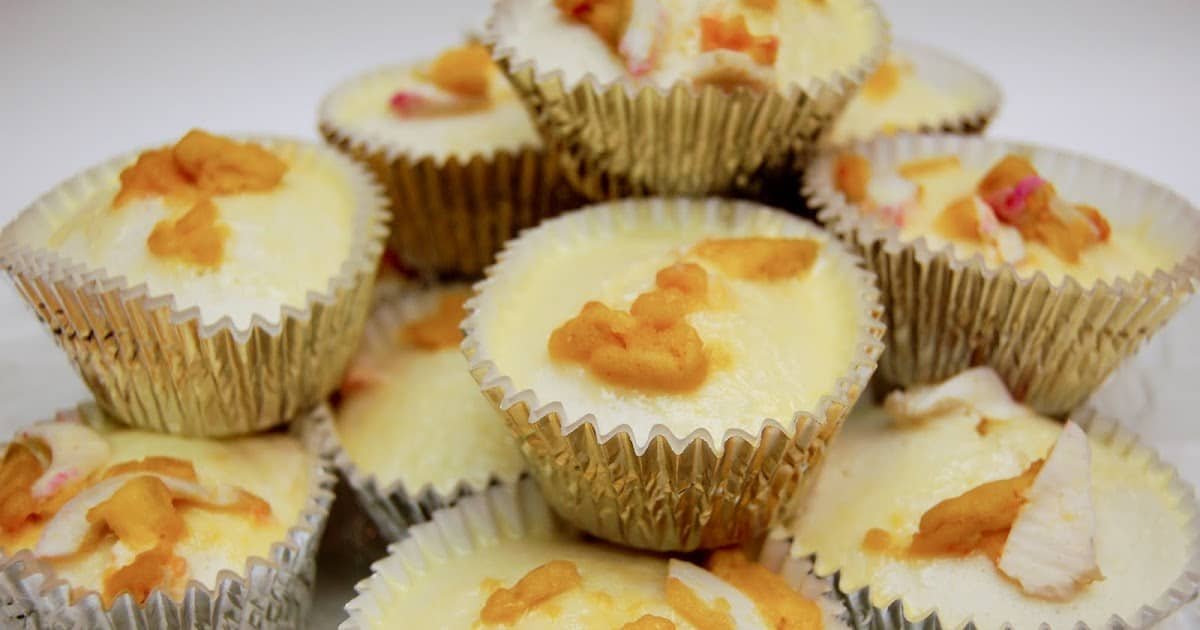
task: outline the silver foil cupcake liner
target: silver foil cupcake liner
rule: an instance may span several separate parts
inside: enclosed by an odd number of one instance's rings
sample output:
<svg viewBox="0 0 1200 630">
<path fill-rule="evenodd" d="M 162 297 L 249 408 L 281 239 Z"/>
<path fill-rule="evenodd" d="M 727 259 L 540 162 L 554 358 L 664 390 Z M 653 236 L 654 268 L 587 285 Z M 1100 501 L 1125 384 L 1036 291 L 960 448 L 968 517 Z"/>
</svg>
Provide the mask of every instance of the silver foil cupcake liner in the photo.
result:
<svg viewBox="0 0 1200 630">
<path fill-rule="evenodd" d="M 967 162 L 985 163 L 1011 152 L 1031 156 L 1067 197 L 1100 199 L 1115 230 L 1149 220 L 1147 236 L 1180 253 L 1170 266 L 1149 274 L 1137 273 L 1085 287 L 1069 276 L 1056 284 L 1040 271 L 1028 275 L 1007 264 L 989 265 L 979 257 L 962 258 L 948 245 L 936 248 L 923 239 L 903 241 L 897 228 L 881 224 L 852 204 L 834 187 L 832 173 L 839 150 L 824 153 L 805 174 L 804 192 L 822 223 L 857 250 L 878 277 L 886 309 L 887 349 L 880 360 L 879 376 L 901 387 L 944 380 L 972 366 L 989 365 L 999 373 L 1015 396 L 1040 412 L 1060 416 L 1079 406 L 1108 376 L 1118 364 L 1170 319 L 1195 291 L 1200 274 L 1200 213 L 1191 203 L 1166 188 L 1120 168 L 1068 152 L 1021 143 L 952 135 L 900 135 L 842 148 L 864 155 L 874 164 L 896 164 L 920 156 L 955 154 Z"/>
<path fill-rule="evenodd" d="M 370 169 L 387 191 L 391 215 L 389 248 L 405 266 L 419 273 L 455 277 L 477 277 L 505 242 L 520 231 L 560 212 L 581 205 L 582 200 L 564 180 L 555 151 L 543 146 L 524 146 L 519 148 L 482 151 L 440 159 L 408 151 L 380 137 L 338 123 L 331 108 L 337 96 L 383 74 L 395 72 L 408 66 L 387 66 L 348 81 L 327 96 L 319 111 L 319 129 L 328 143 Z"/>
<path fill-rule="evenodd" d="M 392 585 L 403 586 L 421 578 L 427 559 L 466 555 L 506 539 L 516 540 L 535 535 L 544 535 L 564 527 L 554 516 L 530 479 L 515 485 L 495 487 L 466 499 L 458 506 L 438 511 L 431 521 L 415 526 L 404 539 L 390 546 L 388 556 L 373 565 L 373 575 L 356 585 L 357 597 L 345 606 L 350 618 L 340 626 L 338 630 L 364 630 L 375 627 L 401 624 L 400 620 L 385 619 L 386 602 L 400 595 Z M 760 563 L 783 576 L 788 583 L 807 597 L 816 600 L 831 623 L 826 625 L 827 630 L 840 630 L 839 624 L 849 621 L 848 615 L 828 580 L 823 580 L 812 575 L 810 563 L 806 559 L 788 557 L 787 540 L 766 540 L 758 554 Z"/>
<path fill-rule="evenodd" d="M 967 95 L 970 105 L 948 117 L 927 115 L 928 117 L 910 124 L 900 125 L 896 132 L 912 132 L 966 134 L 978 134 L 983 132 L 998 112 L 1003 102 L 1002 92 L 998 84 L 984 72 L 941 50 L 912 41 L 895 41 L 891 50 L 904 60 L 912 63 L 920 79 L 947 93 Z M 888 135 L 882 130 L 867 134 L 836 134 L 837 124 L 836 120 L 830 128 L 825 144 L 851 144 L 864 141 L 878 135 Z"/>
<path fill-rule="evenodd" d="M 1188 518 L 1187 526 L 1191 535 L 1187 561 L 1183 571 L 1158 598 L 1130 611 L 1113 611 L 1106 624 L 1094 627 L 1079 622 L 1064 630 L 1143 630 L 1156 626 L 1189 602 L 1194 602 L 1200 589 L 1200 506 L 1193 488 L 1181 478 L 1173 467 L 1163 462 L 1151 448 L 1142 444 L 1134 434 L 1121 427 L 1118 421 L 1090 407 L 1084 407 L 1070 418 L 1082 427 L 1092 439 L 1113 447 L 1126 454 L 1147 460 L 1153 472 L 1171 477 L 1169 489 L 1183 507 Z M 944 623 L 935 611 L 920 619 L 912 619 L 905 613 L 903 601 L 899 599 L 879 606 L 873 602 L 869 586 L 850 591 L 841 588 L 839 572 L 828 576 L 817 576 L 833 581 L 848 607 L 853 627 L 865 630 L 941 630 L 945 628 L 961 628 L 965 630 L 994 630 L 971 622 L 956 626 Z M 1061 630 L 1043 623 L 1040 627 L 1046 630 Z M 1152 544 L 1152 541 L 1140 540 L 1133 544 Z M 1016 628 L 1009 622 L 1004 628 Z M 815 555 L 801 556 L 812 560 Z"/>
<path fill-rule="evenodd" d="M 315 582 L 317 549 L 334 496 L 333 489 L 336 479 L 326 462 L 316 453 L 316 445 L 304 440 L 312 461 L 309 469 L 310 483 L 307 501 L 284 540 L 274 543 L 267 558 L 249 557 L 241 574 L 226 570 L 219 573 L 214 588 L 190 581 L 182 598 L 177 600 L 155 589 L 141 606 L 127 593 L 120 596 L 106 609 L 98 591 L 75 592 L 70 584 L 55 577 L 53 570 L 25 549 L 9 557 L 0 552 L 0 626 L 45 630 L 68 628 L 86 628 L 100 630 L 143 630 L 278 629 L 303 627 L 310 606 Z M 90 422 L 100 417 L 95 407 L 85 406 L 61 413 L 80 416 Z M 329 415 L 328 407 L 322 406 L 312 412 L 313 418 Z"/>
<path fill-rule="evenodd" d="M 874 25 L 874 40 L 855 64 L 825 81 L 813 78 L 765 93 L 741 89 L 728 93 L 709 85 L 700 90 L 681 80 L 669 87 L 637 86 L 625 79 L 604 83 L 590 74 L 573 83 L 554 67 L 553 60 L 524 58 L 503 41 L 503 31 L 516 8 L 511 0 L 496 3 L 483 40 L 531 111 L 542 135 L 556 143 L 566 178 L 583 194 L 594 201 L 641 195 L 683 195 L 762 194 L 761 187 L 774 175 L 790 172 L 810 156 L 826 128 L 866 78 L 883 61 L 889 43 L 888 24 L 871 1 L 864 6 Z"/>
<path fill-rule="evenodd" d="M 403 479 L 386 481 L 362 470 L 353 460 L 342 445 L 334 425 L 334 417 L 321 416 L 305 428 L 311 432 L 323 455 L 331 459 L 336 469 L 353 491 L 360 504 L 387 541 L 399 540 L 411 525 L 429 520 L 436 510 L 451 506 L 463 497 L 480 493 L 491 485 L 515 483 L 521 475 L 491 474 L 486 481 L 462 479 L 449 488 L 427 483 L 410 489 Z M 388 295 L 377 301 L 365 329 L 361 343 L 364 348 L 389 347 L 398 327 L 426 312 L 431 299 L 436 296 L 436 291 L 421 290 L 417 284 L 387 283 Z"/>
<path fill-rule="evenodd" d="M 826 444 L 833 438 L 876 367 L 883 332 L 873 275 L 861 268 L 861 261 L 810 223 L 755 204 L 719 200 L 653 199 L 600 204 L 553 220 L 511 242 L 468 303 L 463 350 L 482 391 L 503 414 L 548 502 L 570 523 L 598 537 L 637 548 L 674 551 L 729 546 L 763 534 L 781 514 L 795 509 L 806 481 L 824 458 Z M 504 275 L 506 260 L 551 246 L 573 229 L 587 234 L 640 220 L 656 221 L 663 225 L 683 225 L 695 221 L 712 225 L 750 226 L 760 222 L 785 221 L 784 236 L 814 237 L 825 243 L 821 255 L 833 256 L 857 291 L 861 311 L 855 314 L 861 323 L 852 357 L 835 386 L 812 409 L 795 412 L 791 418 L 762 420 L 760 426 L 751 430 L 733 429 L 718 437 L 703 429 L 677 436 L 666 424 L 656 424 L 643 440 L 625 423 L 602 435 L 592 410 L 565 410 L 560 401 L 542 400 L 527 384 L 514 382 L 495 361 L 476 332 L 489 287 Z"/>
<path fill-rule="evenodd" d="M 144 283 L 135 285 L 102 267 L 93 269 L 62 256 L 50 248 L 28 243 L 29 235 L 56 223 L 70 220 L 82 198 L 115 182 L 120 171 L 134 161 L 138 151 L 120 156 L 72 178 L 43 196 L 0 233 L 0 262 L 27 303 L 67 355 L 104 410 L 127 424 L 156 431 L 196 436 L 226 436 L 253 433 L 284 423 L 321 403 L 337 385 L 366 319 L 375 273 L 387 233 L 384 201 L 368 172 L 335 151 L 300 141 L 248 136 L 272 151 L 322 160 L 345 177 L 353 197 L 352 238 L 347 260 L 321 290 L 310 292 L 304 305 L 281 305 L 278 312 L 256 314 L 247 327 L 237 327 L 229 316 L 205 325 L 198 307 L 177 309 L 173 293 L 151 294 Z"/>
</svg>

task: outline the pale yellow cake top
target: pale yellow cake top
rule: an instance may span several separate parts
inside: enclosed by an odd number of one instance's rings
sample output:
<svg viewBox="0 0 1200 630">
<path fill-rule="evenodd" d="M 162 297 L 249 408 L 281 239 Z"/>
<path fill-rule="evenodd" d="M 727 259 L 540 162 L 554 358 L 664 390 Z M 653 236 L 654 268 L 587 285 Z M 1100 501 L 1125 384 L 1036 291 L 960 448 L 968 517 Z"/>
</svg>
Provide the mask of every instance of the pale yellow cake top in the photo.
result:
<svg viewBox="0 0 1200 630">
<path fill-rule="evenodd" d="M 1149 235 L 1151 219 L 1143 209 L 1122 207 L 1116 200 L 1089 198 L 1086 192 L 1059 191 L 1055 184 L 1055 172 L 1039 172 L 1038 160 L 1014 154 L 990 160 L 974 160 L 954 155 L 925 155 L 890 166 L 875 165 L 861 155 L 849 152 L 839 155 L 834 170 L 835 186 L 864 212 L 884 226 L 897 227 L 903 240 L 912 241 L 923 237 L 934 251 L 950 246 L 960 259 L 980 255 L 988 266 L 1010 265 L 1025 277 L 1040 271 L 1056 284 L 1069 275 L 1086 288 L 1099 280 L 1111 281 L 1140 272 L 1150 276 L 1157 269 L 1168 269 L 1178 257 L 1172 248 L 1156 242 Z"/>
<path fill-rule="evenodd" d="M 703 428 L 718 440 L 731 428 L 757 435 L 767 417 L 790 429 L 794 413 L 815 410 L 820 397 L 834 393 L 836 382 L 848 373 L 866 322 L 853 264 L 821 231 L 780 213 L 766 212 L 736 227 L 716 220 L 706 222 L 701 211 L 680 222 L 657 220 L 647 207 L 646 211 L 605 220 L 600 212 L 576 213 L 512 247 L 480 299 L 476 324 L 478 340 L 501 374 L 511 377 L 515 391 L 531 389 L 542 405 L 561 402 L 569 422 L 591 413 L 601 435 L 626 424 L 640 444 L 660 423 L 681 437 Z M 626 348 L 602 335 L 589 339 L 590 329 L 616 331 Z M 751 273 L 779 263 L 780 277 L 770 279 Z M 693 281 L 700 283 L 686 294 L 678 289 Z"/>
<path fill-rule="evenodd" d="M 43 213 L 42 218 L 22 216 L 12 227 L 14 239 L 49 249 L 68 260 L 126 278 L 130 287 L 145 283 L 151 295 L 174 295 L 177 309 L 199 307 L 204 325 L 228 316 L 237 327 L 245 328 L 256 313 L 269 322 L 279 321 L 281 306 L 305 308 L 309 292 L 323 293 L 350 256 L 354 215 L 366 192 L 356 189 L 347 168 L 330 154 L 300 145 L 278 144 L 268 150 L 256 143 L 239 143 L 194 130 L 175 146 L 147 151 L 107 179 L 61 202 L 71 204 L 66 212 Z M 180 147 L 187 147 L 187 170 L 179 165 Z M 223 183 L 215 173 L 225 173 L 229 178 Z"/>
<path fill-rule="evenodd" d="M 1152 468 L 1148 456 L 1091 439 L 1090 490 L 1095 509 L 1095 555 L 1103 579 L 1088 584 L 1064 602 L 1030 596 L 1002 574 L 981 550 L 961 557 L 925 557 L 869 550 L 866 537 L 873 528 L 886 532 L 896 546 L 907 541 L 917 531 L 923 515 L 935 505 L 987 482 L 1018 476 L 1037 460 L 1045 458 L 1064 428 L 1062 424 L 1027 411 L 997 421 L 970 407 L 951 408 L 920 421 L 899 422 L 879 408 L 863 407 L 853 413 L 829 451 L 823 474 L 793 528 L 796 554 L 816 553 L 818 575 L 840 571 L 840 587 L 848 593 L 869 585 L 872 604 L 883 607 L 900 598 L 910 619 L 919 619 L 935 609 L 944 627 L 958 627 L 972 618 L 979 627 L 997 628 L 1007 621 L 1020 628 L 1036 627 L 1042 622 L 1064 629 L 1081 620 L 1091 627 L 1102 627 L 1113 613 L 1128 616 L 1158 598 L 1182 571 L 1188 552 L 1186 517 L 1168 487 L 1168 475 Z"/>
<path fill-rule="evenodd" d="M 679 81 L 752 86 L 762 89 L 805 83 L 812 80 L 830 81 L 836 74 L 851 72 L 884 37 L 875 14 L 864 0 L 513 0 L 500 4 L 495 23 L 499 46 L 514 48 L 516 61 L 533 60 L 539 72 L 560 71 L 568 85 L 590 75 L 603 82 L 627 78 L 667 87 Z M 730 26 L 716 37 L 715 21 L 704 27 L 702 21 L 716 18 Z M 624 15 L 625 19 L 606 20 L 605 13 Z"/>
<path fill-rule="evenodd" d="M 15 444 L 32 444 L 42 464 L 37 482 L 28 486 L 10 446 L 5 459 L 6 484 L 4 488 L 6 509 L 18 506 L 20 496 L 33 496 L 36 513 L 19 520 L 17 513 L 6 513 L 6 523 L 0 525 L 0 545 L 7 555 L 29 548 L 74 588 L 100 591 L 107 602 L 128 588 L 140 602 L 150 588 L 159 588 L 178 600 L 191 579 L 213 589 L 222 570 L 242 575 L 249 557 L 270 558 L 272 544 L 283 542 L 308 499 L 313 461 L 294 437 L 278 435 L 222 440 L 193 439 L 124 429 L 92 430 L 78 423 L 62 421 L 36 424 L 17 434 Z M 135 491 L 148 486 L 169 493 L 167 509 Z M 178 517 L 183 525 L 176 541 L 165 523 Z M 153 544 L 137 538 L 137 533 L 160 537 L 157 555 Z M 142 577 L 118 576 L 121 571 L 145 573 Z M 98 520 L 108 506 L 108 521 Z M 164 510 L 174 515 L 160 520 Z"/>
<path fill-rule="evenodd" d="M 352 138 L 362 140 L 393 155 L 408 154 L 414 159 L 429 158 L 440 160 L 453 156 L 463 160 L 475 155 L 487 155 L 500 150 L 516 151 L 524 147 L 540 147 L 542 142 L 526 110 L 501 72 L 490 60 L 486 58 L 487 67 L 480 70 L 483 93 L 477 96 L 456 92 L 443 81 L 441 86 L 430 75 L 437 62 L 381 68 L 346 82 L 329 95 L 322 107 L 323 121 Z M 460 67 L 470 61 L 456 60 Z M 456 63 L 455 58 L 444 63 Z"/>
<path fill-rule="evenodd" d="M 335 426 L 338 436 L 351 461 L 364 473 L 374 475 L 383 487 L 400 480 L 413 495 L 429 484 L 441 494 L 450 494 L 461 481 L 482 489 L 492 476 L 512 481 L 524 467 L 522 457 L 501 416 L 481 394 L 457 345 L 460 340 L 461 300 L 467 296 L 466 289 L 429 291 L 418 297 L 410 293 L 408 299 L 413 307 L 408 317 L 377 314 L 371 325 L 377 328 L 350 368 Z M 414 334 L 414 326 L 425 327 Z M 388 325 L 374 326 L 385 319 Z"/>
</svg>

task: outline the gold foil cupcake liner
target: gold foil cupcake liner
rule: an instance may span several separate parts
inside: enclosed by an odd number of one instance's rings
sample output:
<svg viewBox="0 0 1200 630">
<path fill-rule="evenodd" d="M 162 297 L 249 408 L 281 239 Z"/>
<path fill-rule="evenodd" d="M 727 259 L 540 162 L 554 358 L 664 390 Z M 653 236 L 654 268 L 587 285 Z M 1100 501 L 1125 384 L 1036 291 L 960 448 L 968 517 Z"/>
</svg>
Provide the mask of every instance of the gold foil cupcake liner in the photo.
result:
<svg viewBox="0 0 1200 630">
<path fill-rule="evenodd" d="M 509 474 L 494 471 L 484 479 L 461 479 L 449 484 L 428 483 L 410 488 L 404 479 L 385 480 L 360 468 L 345 449 L 336 431 L 334 417 L 321 417 L 309 425 L 322 454 L 331 459 L 340 475 L 344 478 L 363 508 L 387 541 L 399 540 L 412 525 L 429 520 L 436 510 L 453 505 L 463 497 L 480 493 L 492 485 L 516 483 L 522 473 Z M 393 287 L 390 297 L 377 303 L 364 331 L 361 343 L 364 348 L 391 346 L 396 330 L 405 323 L 413 320 L 428 312 L 438 292 L 420 289 L 415 283 Z"/>
<path fill-rule="evenodd" d="M 516 541 L 535 536 L 545 537 L 556 531 L 569 529 L 557 520 L 531 480 L 527 479 L 513 485 L 495 486 L 482 493 L 465 498 L 458 506 L 439 510 L 430 521 L 414 526 L 405 538 L 389 547 L 389 555 L 374 564 L 373 575 L 356 585 L 357 596 L 345 606 L 350 618 L 340 626 L 340 630 L 358 630 L 399 624 L 399 620 L 387 618 L 388 603 L 404 596 L 404 588 L 428 575 L 429 563 L 452 557 L 468 555 L 506 540 Z M 848 621 L 848 615 L 831 582 L 817 578 L 811 572 L 811 563 L 806 559 L 788 557 L 786 541 L 775 540 L 764 544 L 758 560 L 768 568 L 782 575 L 789 584 L 806 596 L 818 602 L 826 616 L 838 622 L 824 626 L 829 630 L 839 630 L 839 622 Z"/>
<path fill-rule="evenodd" d="M 874 276 L 862 268 L 860 259 L 812 224 L 756 204 L 724 200 L 650 199 L 601 204 L 550 221 L 512 241 L 476 288 L 477 296 L 468 302 L 463 348 L 473 375 L 518 438 L 533 475 L 553 508 L 572 524 L 601 538 L 634 547 L 665 551 L 682 551 L 736 544 L 762 534 L 785 513 L 795 509 L 807 478 L 823 459 L 826 445 L 835 435 L 875 369 L 884 332 Z M 513 381 L 494 360 L 475 331 L 489 286 L 506 273 L 505 262 L 522 251 L 534 255 L 543 248 L 555 247 L 574 230 L 589 234 L 638 220 L 653 220 L 666 227 L 700 222 L 712 225 L 753 226 L 756 222 L 787 221 L 785 235 L 815 238 L 825 243 L 821 255 L 834 257 L 857 292 L 861 310 L 854 314 L 862 324 L 855 343 L 855 354 L 834 387 L 813 409 L 796 411 L 791 418 L 765 418 L 753 430 L 732 429 L 719 437 L 702 428 L 681 437 L 663 423 L 638 436 L 629 424 L 620 424 L 607 433 L 598 431 L 596 417 L 586 410 L 566 411 L 560 401 L 540 400 L 537 392 Z"/>
<path fill-rule="evenodd" d="M 68 582 L 56 577 L 52 569 L 26 549 L 9 556 L 0 551 L 0 626 L 41 629 L 62 628 L 85 628 L 101 630 L 156 630 L 263 629 L 303 627 L 310 606 L 315 582 L 317 548 L 333 498 L 335 477 L 325 461 L 317 455 L 314 444 L 304 441 L 311 458 L 308 498 L 284 539 L 272 545 L 268 558 L 249 557 L 241 574 L 226 570 L 219 573 L 214 587 L 191 580 L 181 600 L 155 589 L 140 606 L 128 592 L 116 598 L 111 607 L 105 608 L 99 592 L 74 590 Z M 58 417 L 81 417 L 86 423 L 104 422 L 103 414 L 93 405 L 83 405 L 79 409 L 61 412 Z M 329 410 L 323 405 L 312 412 L 313 417 L 328 416 Z"/>
<path fill-rule="evenodd" d="M 1200 589 L 1200 505 L 1191 486 L 1181 478 L 1175 468 L 1161 460 L 1153 449 L 1140 443 L 1136 436 L 1122 427 L 1117 420 L 1090 407 L 1078 410 L 1072 418 L 1095 441 L 1117 449 L 1129 458 L 1145 461 L 1148 469 L 1156 476 L 1169 477 L 1169 491 L 1187 515 L 1187 527 L 1190 533 L 1188 559 L 1183 571 L 1156 600 L 1142 604 L 1137 610 L 1113 611 L 1105 624 L 1094 628 L 1080 621 L 1065 630 L 1141 630 L 1154 627 L 1190 602 L 1194 602 Z M 905 613 L 903 601 L 877 602 L 872 599 L 869 586 L 848 592 L 839 586 L 839 591 L 846 600 L 854 627 L 871 630 L 938 630 L 951 627 L 961 627 L 965 630 L 993 630 L 970 621 L 960 626 L 951 626 L 939 618 L 936 609 L 921 619 L 912 619 Z M 839 584 L 840 575 L 836 572 L 828 576 L 819 576 Z M 1044 623 L 1039 626 L 1047 630 L 1060 630 Z M 1150 540 L 1138 540 L 1142 544 L 1153 544 Z M 1015 628 L 1011 623 L 1006 623 L 1003 628 Z M 813 559 L 816 555 L 808 555 L 803 557 Z"/>
<path fill-rule="evenodd" d="M 848 202 L 832 183 L 837 151 L 825 152 L 805 174 L 804 192 L 822 223 L 854 247 L 878 276 L 886 308 L 887 348 L 878 365 L 880 377 L 900 387 L 942 381 L 972 366 L 989 365 L 999 373 L 1015 396 L 1043 414 L 1062 416 L 1081 404 L 1118 365 L 1175 314 L 1192 294 L 1200 277 L 1200 212 L 1185 199 L 1162 186 L 1117 167 L 1068 152 L 1021 143 L 951 135 L 902 135 L 861 143 L 846 149 L 866 156 L 873 164 L 897 164 L 921 155 L 955 154 L 972 163 L 988 163 L 1012 152 L 1031 156 L 1067 197 L 1104 200 L 1103 207 L 1115 229 L 1146 224 L 1146 237 L 1160 243 L 1166 251 L 1179 251 L 1178 261 L 1149 275 L 1137 273 L 1085 287 L 1070 276 L 1055 284 L 1042 271 L 1025 275 L 1009 264 L 989 265 L 978 256 L 963 258 L 947 245 L 937 249 L 923 238 L 904 242 L 896 228 L 883 225 Z"/>
<path fill-rule="evenodd" d="M 966 96 L 969 104 L 949 117 L 935 116 L 927 113 L 925 118 L 910 125 L 904 125 L 896 131 L 905 132 L 968 134 L 978 134 L 983 132 L 998 112 L 1003 102 L 1003 94 L 998 84 L 987 74 L 944 51 L 912 41 L 895 41 L 892 50 L 903 59 L 912 63 L 918 77 L 945 92 Z M 866 141 L 878 135 L 888 135 L 883 132 L 866 134 L 852 134 L 836 140 L 836 144 L 843 145 Z M 832 136 L 835 126 L 831 126 L 825 144 L 835 144 Z"/>
<path fill-rule="evenodd" d="M 697 88 L 682 80 L 669 87 L 638 85 L 624 78 L 605 83 L 590 74 L 575 82 L 568 81 L 561 70 L 555 70 L 553 61 L 522 58 L 500 35 L 516 9 L 513 0 L 500 0 L 495 6 L 483 40 L 530 109 L 543 136 L 556 142 L 566 177 L 583 195 L 595 200 L 644 195 L 760 195 L 768 179 L 794 171 L 817 147 L 820 136 L 871 72 L 884 60 L 889 41 L 888 25 L 876 5 L 868 0 L 864 7 L 875 26 L 874 42 L 854 65 L 825 80 L 814 78 L 766 93 L 740 89 L 728 93 L 711 86 Z"/>
<path fill-rule="evenodd" d="M 278 312 L 256 314 L 247 328 L 236 326 L 229 316 L 204 325 L 199 307 L 177 308 L 173 293 L 152 294 L 144 283 L 136 285 L 103 267 L 91 269 L 48 248 L 28 242 L 24 233 L 69 221 L 82 200 L 115 182 L 121 170 L 136 158 L 138 151 L 115 158 L 68 180 L 35 202 L 0 234 L 0 261 L 19 291 L 67 355 L 103 410 L 130 425 L 162 432 L 198 436 L 226 436 L 252 433 L 286 422 L 322 402 L 337 385 L 367 316 L 376 268 L 387 233 L 384 202 L 368 172 L 336 152 L 316 145 L 285 139 L 249 137 L 272 151 L 326 162 L 347 180 L 354 204 L 350 252 L 336 276 L 329 279 L 322 290 L 310 292 L 304 305 L 281 305 Z"/>
<path fill-rule="evenodd" d="M 451 156 L 441 159 L 409 152 L 376 135 L 339 125 L 330 108 L 335 96 L 385 72 L 394 72 L 397 67 L 386 67 L 346 82 L 325 99 L 320 110 L 319 129 L 328 143 L 370 169 L 382 184 L 388 196 L 391 215 L 389 246 L 403 264 L 417 273 L 470 278 L 479 276 L 503 244 L 523 229 L 582 203 L 581 199 L 565 181 L 554 151 L 537 145 Z"/>
</svg>

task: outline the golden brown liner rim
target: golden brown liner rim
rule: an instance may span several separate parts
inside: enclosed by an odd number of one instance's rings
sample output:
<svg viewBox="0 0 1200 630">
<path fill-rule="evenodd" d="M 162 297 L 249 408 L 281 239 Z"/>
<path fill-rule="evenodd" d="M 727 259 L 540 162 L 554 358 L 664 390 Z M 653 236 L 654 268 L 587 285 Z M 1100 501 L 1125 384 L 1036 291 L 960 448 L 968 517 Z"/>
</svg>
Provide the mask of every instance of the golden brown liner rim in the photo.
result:
<svg viewBox="0 0 1200 630">
<path fill-rule="evenodd" d="M 810 206 L 817 209 L 818 220 L 830 230 L 844 237 L 850 237 L 864 247 L 880 242 L 887 252 L 896 253 L 910 247 L 914 249 L 917 260 L 925 264 L 936 258 L 944 259 L 956 273 L 969 268 L 977 269 L 988 279 L 1002 277 L 1022 288 L 1038 283 L 1059 288 L 1071 287 L 1082 292 L 1101 291 L 1123 296 L 1139 294 L 1146 290 L 1167 292 L 1176 291 L 1194 292 L 1200 283 L 1200 211 L 1185 198 L 1163 184 L 1107 161 L 1060 149 L 1021 141 L 943 134 L 906 134 L 863 141 L 825 150 L 804 173 L 802 191 Z M 1149 276 L 1139 270 L 1129 277 L 1119 276 L 1114 279 L 1099 278 L 1091 286 L 1084 286 L 1069 273 L 1058 283 L 1054 283 L 1040 268 L 1031 274 L 1020 273 L 1009 263 L 990 265 L 977 253 L 967 258 L 956 253 L 951 242 L 936 248 L 923 236 L 913 240 L 902 239 L 898 227 L 885 224 L 865 215 L 834 186 L 832 174 L 836 159 L 841 153 L 854 152 L 864 155 L 873 163 L 881 154 L 909 158 L 925 155 L 978 153 L 995 146 L 1003 147 L 1006 152 L 1050 156 L 1057 162 L 1081 165 L 1145 188 L 1173 206 L 1152 208 L 1156 212 L 1172 212 L 1176 224 L 1188 224 L 1193 234 L 1190 245 L 1184 248 L 1178 261 L 1168 269 L 1157 269 Z"/>
<path fill-rule="evenodd" d="M 568 415 L 561 401 L 542 403 L 532 388 L 517 389 L 511 378 L 500 370 L 487 352 L 477 334 L 479 309 L 485 291 L 504 271 L 505 263 L 516 249 L 526 247 L 540 235 L 568 222 L 585 220 L 589 215 L 603 213 L 633 213 L 649 205 L 655 217 L 696 215 L 698 210 L 711 219 L 724 209 L 732 210 L 734 223 L 744 222 L 761 213 L 776 213 L 790 217 L 789 221 L 804 226 L 804 231 L 824 241 L 822 252 L 836 251 L 853 271 L 853 280 L 858 289 L 860 328 L 854 354 L 846 371 L 836 382 L 832 392 L 822 396 L 813 408 L 795 411 L 787 425 L 773 418 L 763 418 L 757 434 L 738 428 L 728 429 L 718 440 L 704 427 L 681 436 L 663 423 L 654 424 L 643 442 L 629 424 L 621 423 L 604 433 L 596 430 L 598 444 L 603 444 L 627 433 L 639 457 L 661 436 L 676 455 L 681 455 L 689 444 L 697 440 L 706 441 L 718 455 L 729 441 L 741 441 L 755 448 L 771 426 L 789 436 L 797 435 L 806 425 L 826 418 L 831 407 L 850 408 L 865 387 L 883 350 L 882 337 L 886 329 L 882 319 L 883 309 L 873 273 L 865 268 L 863 260 L 842 243 L 816 225 L 777 209 L 751 202 L 716 198 L 700 199 L 679 197 L 631 199 L 595 204 L 549 220 L 509 241 L 485 273 L 485 278 L 474 285 L 475 295 L 466 302 L 467 317 L 463 322 L 464 339 L 461 347 L 482 392 L 497 389 L 504 394 L 498 406 L 503 411 L 524 403 L 530 411 L 528 423 L 532 425 L 553 414 L 562 419 L 561 435 L 566 436 L 588 424 L 595 428 L 596 417 L 590 412 L 578 417 Z"/>
<path fill-rule="evenodd" d="M 57 196 L 75 187 L 89 185 L 113 177 L 145 151 L 169 145 L 172 141 L 164 141 L 111 158 L 60 183 L 27 207 L 0 232 L 0 264 L 11 273 L 21 273 L 46 278 L 54 284 L 65 283 L 73 289 L 97 293 L 118 291 L 123 304 L 144 298 L 143 309 L 150 310 L 166 306 L 169 310 L 169 321 L 175 325 L 184 325 L 194 321 L 202 339 L 214 336 L 227 329 L 239 344 L 248 340 L 253 329 L 261 329 L 273 336 L 281 335 L 288 320 L 308 321 L 314 304 L 333 304 L 339 293 L 354 286 L 357 275 L 373 273 L 388 233 L 389 216 L 383 191 L 368 171 L 341 153 L 317 143 L 279 136 L 247 134 L 230 136 L 238 140 L 258 143 L 272 150 L 288 147 L 317 154 L 343 173 L 352 191 L 353 207 L 350 253 L 335 275 L 327 280 L 325 291 L 308 291 L 303 307 L 281 304 L 278 321 L 270 321 L 269 314 L 255 313 L 247 327 L 239 328 L 228 314 L 209 324 L 203 324 L 200 305 L 179 309 L 171 292 L 151 295 L 145 282 L 131 286 L 125 275 L 110 275 L 106 268 L 90 268 L 85 264 L 60 255 L 52 249 L 21 243 L 12 233 L 17 222 L 33 220 L 39 212 L 62 212 Z"/>
</svg>

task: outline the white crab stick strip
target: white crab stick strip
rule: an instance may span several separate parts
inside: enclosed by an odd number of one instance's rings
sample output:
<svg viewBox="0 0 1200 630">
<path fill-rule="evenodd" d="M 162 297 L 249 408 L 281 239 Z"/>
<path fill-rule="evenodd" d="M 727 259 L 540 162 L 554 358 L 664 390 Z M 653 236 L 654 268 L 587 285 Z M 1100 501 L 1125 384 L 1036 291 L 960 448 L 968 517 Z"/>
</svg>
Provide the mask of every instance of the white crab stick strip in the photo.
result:
<svg viewBox="0 0 1200 630">
<path fill-rule="evenodd" d="M 986 418 L 1001 420 L 1029 415 L 1031 411 L 1013 399 L 1000 377 L 990 367 L 977 367 L 965 371 L 939 384 L 913 387 L 907 390 L 894 392 L 885 399 L 885 408 L 897 423 L 917 422 L 934 416 L 965 408 L 972 409 Z"/>
<path fill-rule="evenodd" d="M 110 450 L 108 443 L 99 433 L 81 423 L 69 421 L 47 421 L 34 424 L 19 433 L 17 438 L 32 438 L 43 442 L 50 450 L 50 459 L 42 476 L 37 479 L 32 487 L 32 496 L 36 499 L 43 499 L 52 495 L 68 483 L 85 477 L 101 467 L 108 461 Z"/>
</svg>

